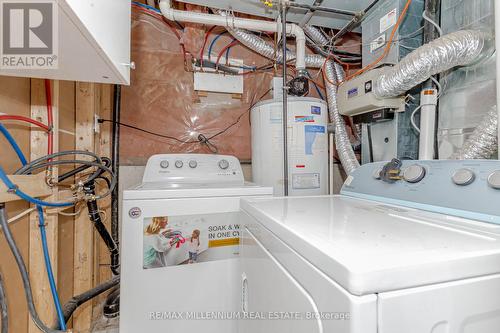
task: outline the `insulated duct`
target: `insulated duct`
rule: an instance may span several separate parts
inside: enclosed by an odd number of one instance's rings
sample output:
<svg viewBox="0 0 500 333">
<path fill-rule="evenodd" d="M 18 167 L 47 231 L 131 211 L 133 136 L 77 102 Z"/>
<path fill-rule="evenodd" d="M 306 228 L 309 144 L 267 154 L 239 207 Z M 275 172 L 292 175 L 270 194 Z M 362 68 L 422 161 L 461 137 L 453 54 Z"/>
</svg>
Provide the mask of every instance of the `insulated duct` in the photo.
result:
<svg viewBox="0 0 500 333">
<path fill-rule="evenodd" d="M 171 0 L 161 0 L 159 5 L 162 15 L 167 19 L 171 21 L 187 22 L 194 23 L 212 25 L 235 29 L 240 28 L 255 31 L 268 31 L 280 33 L 281 27 L 275 22 L 271 21 L 240 18 L 232 16 L 224 15 L 223 16 L 211 14 L 178 10 L 171 7 Z M 288 23 L 286 25 L 286 33 L 294 36 L 296 40 L 297 59 L 295 65 L 299 72 L 305 70 L 305 65 L 304 61 L 306 45 L 304 30 L 297 25 Z M 294 57 L 291 59 L 286 60 L 296 59 Z"/>
<path fill-rule="evenodd" d="M 451 156 L 451 159 L 488 159 L 492 157 L 494 153 L 498 151 L 498 138 L 497 134 L 498 130 L 498 114 L 495 106 L 485 115 L 481 122 L 476 128 L 471 135 L 465 142 L 460 150 Z"/>
<path fill-rule="evenodd" d="M 343 117 L 339 114 L 337 102 L 337 84 L 343 80 L 344 76 L 342 67 L 330 60 L 325 63 L 326 59 L 318 55 L 305 55 L 305 62 L 307 67 L 316 68 L 322 68 L 324 64 L 324 74 L 326 78 L 326 84 L 327 98 L 329 109 L 329 117 L 335 128 L 335 141 L 338 154 L 343 167 L 347 174 L 349 174 L 359 167 L 359 163 L 352 148 Z M 228 28 L 229 33 L 242 44 L 267 58 L 275 59 L 279 62 L 283 63 L 283 54 L 281 50 L 275 50 L 273 46 L 269 44 L 259 37 L 242 29 Z M 292 52 L 287 52 L 287 61 L 292 60 L 296 57 Z M 310 38 L 313 38 L 319 34 L 313 33 Z M 308 27 L 310 32 L 316 28 Z M 226 15 L 222 11 L 220 15 Z M 320 42 L 318 39 L 314 41 Z"/>
<path fill-rule="evenodd" d="M 454 67 L 470 65 L 480 60 L 482 56 L 489 55 L 486 51 L 490 51 L 492 45 L 490 36 L 484 32 L 471 30 L 463 30 L 461 31 L 456 31 L 432 41 L 420 47 L 401 60 L 400 62 L 393 67 L 389 68 L 379 77 L 374 86 L 374 94 L 380 98 L 386 98 L 399 96 L 436 74 L 446 71 Z"/>
</svg>

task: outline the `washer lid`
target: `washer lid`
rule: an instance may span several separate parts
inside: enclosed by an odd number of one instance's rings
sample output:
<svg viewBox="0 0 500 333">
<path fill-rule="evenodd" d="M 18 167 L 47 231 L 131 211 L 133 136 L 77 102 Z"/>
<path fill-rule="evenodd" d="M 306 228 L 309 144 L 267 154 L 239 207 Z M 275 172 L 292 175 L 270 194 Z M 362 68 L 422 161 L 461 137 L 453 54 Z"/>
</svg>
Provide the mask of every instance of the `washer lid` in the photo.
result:
<svg viewBox="0 0 500 333">
<path fill-rule="evenodd" d="M 353 294 L 362 295 L 425 285 L 496 273 L 500 273 L 500 226 L 434 213 L 342 196 L 325 196 L 321 197 L 266 198 L 242 200 L 242 209 L 252 216 L 273 233 L 302 256 Z"/>
<path fill-rule="evenodd" d="M 252 183 L 245 183 L 244 185 L 224 184 L 176 184 L 168 182 L 149 182 L 140 184 L 136 187 L 123 192 L 123 200 L 142 200 L 161 199 L 184 198 L 220 197 L 239 196 L 254 196 L 273 195 L 273 187 L 264 187 L 256 185 Z"/>
</svg>

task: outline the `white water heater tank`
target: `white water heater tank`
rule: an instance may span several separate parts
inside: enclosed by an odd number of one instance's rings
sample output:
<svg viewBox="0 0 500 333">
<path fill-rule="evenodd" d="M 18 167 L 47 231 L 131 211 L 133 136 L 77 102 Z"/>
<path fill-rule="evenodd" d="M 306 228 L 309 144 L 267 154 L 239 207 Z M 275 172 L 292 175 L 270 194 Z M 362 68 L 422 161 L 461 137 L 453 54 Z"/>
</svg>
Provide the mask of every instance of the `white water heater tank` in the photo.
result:
<svg viewBox="0 0 500 333">
<path fill-rule="evenodd" d="M 328 110 L 327 105 L 323 100 L 306 97 L 288 97 L 288 174 L 289 178 L 288 187 L 289 195 L 293 196 L 310 195 L 323 195 L 328 193 L 328 147 L 327 132 Z M 253 182 L 260 185 L 273 186 L 275 195 L 279 196 L 284 194 L 283 160 L 283 140 L 282 115 L 283 109 L 281 100 L 268 100 L 256 104 L 251 111 L 252 145 L 252 168 Z"/>
</svg>

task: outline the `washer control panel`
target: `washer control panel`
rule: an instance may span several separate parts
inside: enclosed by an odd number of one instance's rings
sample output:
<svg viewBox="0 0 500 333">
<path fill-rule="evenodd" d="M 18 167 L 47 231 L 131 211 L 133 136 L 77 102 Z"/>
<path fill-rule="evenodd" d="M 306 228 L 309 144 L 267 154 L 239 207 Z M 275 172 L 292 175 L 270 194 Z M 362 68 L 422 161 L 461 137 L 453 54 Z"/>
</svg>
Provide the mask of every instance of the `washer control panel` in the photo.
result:
<svg viewBox="0 0 500 333">
<path fill-rule="evenodd" d="M 206 154 L 162 154 L 152 156 L 149 158 L 143 178 L 143 182 L 167 182 L 175 184 L 210 184 L 214 183 L 221 184 L 244 184 L 244 177 L 239 160 L 235 156 Z"/>
<path fill-rule="evenodd" d="M 500 161 L 494 160 L 445 160 L 423 161 L 394 161 L 388 162 L 380 162 L 363 165 L 352 173 L 347 179 L 341 191 L 344 195 L 367 199 L 405 206 L 467 218 L 500 224 L 500 209 L 496 203 L 500 202 Z"/>
</svg>

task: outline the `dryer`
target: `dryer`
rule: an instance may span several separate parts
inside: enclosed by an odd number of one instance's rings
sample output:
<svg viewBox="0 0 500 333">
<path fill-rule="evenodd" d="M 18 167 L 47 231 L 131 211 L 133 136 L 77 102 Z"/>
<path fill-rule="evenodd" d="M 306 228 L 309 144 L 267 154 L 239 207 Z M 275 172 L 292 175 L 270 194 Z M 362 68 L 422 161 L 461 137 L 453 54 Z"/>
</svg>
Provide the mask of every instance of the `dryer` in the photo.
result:
<svg viewBox="0 0 500 333">
<path fill-rule="evenodd" d="M 121 246 L 122 252 L 120 333 L 204 332 L 235 333 L 237 320 L 232 318 L 209 318 L 210 314 L 228 315 L 237 311 L 239 303 L 239 265 L 240 197 L 272 196 L 272 188 L 262 187 L 245 182 L 239 161 L 234 156 L 191 154 L 166 154 L 152 156 L 147 162 L 142 184 L 123 192 L 123 201 Z"/>
<path fill-rule="evenodd" d="M 239 323 L 239 333 L 261 332 L 286 333 L 296 332 L 389 333 L 491 333 L 500 332 L 500 276 L 500 163 L 496 161 L 404 161 L 400 169 L 385 181 L 380 175 L 385 163 L 365 164 L 349 176 L 339 196 L 250 199 L 241 201 L 245 217 L 242 236 L 241 309 L 249 319 L 259 313 L 259 320 L 244 320 Z"/>
</svg>

